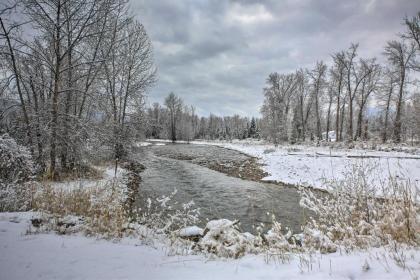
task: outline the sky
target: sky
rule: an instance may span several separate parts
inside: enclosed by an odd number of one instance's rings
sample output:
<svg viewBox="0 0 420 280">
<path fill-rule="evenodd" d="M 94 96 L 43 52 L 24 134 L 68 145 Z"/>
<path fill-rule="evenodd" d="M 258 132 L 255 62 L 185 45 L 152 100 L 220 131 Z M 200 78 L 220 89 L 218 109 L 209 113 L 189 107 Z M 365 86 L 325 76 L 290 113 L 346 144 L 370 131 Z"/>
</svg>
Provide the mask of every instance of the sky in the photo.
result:
<svg viewBox="0 0 420 280">
<path fill-rule="evenodd" d="M 155 102 L 163 103 L 165 98 L 171 91 L 182 98 L 185 104 L 195 106 L 199 115 L 206 116 L 212 113 L 219 115 L 229 115 L 258 116 L 263 100 L 262 90 L 266 79 L 271 72 L 290 73 L 301 67 L 313 68 L 317 60 L 323 60 L 329 65 L 332 53 L 347 49 L 352 42 L 359 43 L 359 55 L 366 58 L 377 57 L 379 61 L 384 61 L 382 53 L 386 41 L 397 39 L 397 34 L 404 31 L 403 20 L 405 16 L 413 16 L 420 8 L 420 1 L 415 0 L 243 0 L 131 0 L 131 11 L 145 27 L 152 41 L 155 61 L 158 71 L 158 81 L 148 94 L 149 105 Z"/>
</svg>

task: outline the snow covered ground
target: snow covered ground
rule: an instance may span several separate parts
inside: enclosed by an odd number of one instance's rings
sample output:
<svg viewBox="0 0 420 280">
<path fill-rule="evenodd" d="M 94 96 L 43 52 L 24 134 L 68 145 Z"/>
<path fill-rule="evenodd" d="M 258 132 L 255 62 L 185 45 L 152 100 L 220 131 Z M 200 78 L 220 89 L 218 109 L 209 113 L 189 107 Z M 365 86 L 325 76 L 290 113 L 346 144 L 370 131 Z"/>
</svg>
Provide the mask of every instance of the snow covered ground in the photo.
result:
<svg viewBox="0 0 420 280">
<path fill-rule="evenodd" d="M 414 249 L 406 250 L 400 248 L 392 254 L 384 248 L 378 248 L 367 251 L 356 251 L 349 254 L 340 251 L 330 254 L 289 254 L 290 260 L 283 262 L 277 257 L 260 254 L 247 254 L 239 259 L 224 259 L 206 256 L 198 253 L 182 256 L 168 256 L 174 247 L 168 247 L 171 241 L 164 236 L 140 235 L 143 239 L 132 237 L 113 242 L 92 237 L 86 237 L 81 234 L 60 235 L 53 233 L 27 234 L 33 213 L 28 212 L 20 213 L 0 213 L 0 279 L 137 279 L 266 279 L 415 279 L 420 273 L 420 251 Z M 237 150 L 258 157 L 275 171 L 280 165 L 276 160 L 291 157 L 301 157 L 303 162 L 307 162 L 311 159 L 338 159 L 352 161 L 355 151 L 337 150 L 331 151 L 331 156 L 325 157 L 325 148 L 298 147 L 288 148 L 275 148 L 271 145 L 238 142 L 240 143 L 210 143 Z M 104 176 L 101 180 L 56 183 L 52 187 L 67 190 L 106 186 L 101 183 L 114 178 L 121 179 L 125 169 L 118 169 L 116 176 L 113 167 L 103 167 Z M 367 160 L 388 158 L 394 160 L 407 160 L 418 161 L 417 156 L 403 153 L 393 153 L 360 151 L 372 157 Z M 202 229 L 192 226 L 178 231 L 179 236 L 202 234 Z M 299 160 L 289 160 L 288 165 Z M 398 266 L 395 258 L 401 261 Z M 270 177 L 278 175 L 271 173 Z"/>
<path fill-rule="evenodd" d="M 52 183 L 49 183 L 54 189 L 59 190 L 70 191 L 81 188 L 81 189 L 96 188 L 101 188 L 105 185 L 109 183 L 109 180 L 115 179 L 121 179 L 126 171 L 124 168 L 118 167 L 116 171 L 114 166 L 95 166 L 99 173 L 102 173 L 103 178 L 99 180 L 91 179 L 84 179 L 82 178 L 77 180 L 63 181 L 56 182 Z"/>
<path fill-rule="evenodd" d="M 237 260 L 209 259 L 201 255 L 177 256 L 167 256 L 166 248 L 156 243 L 154 247 L 143 245 L 141 240 L 135 239 L 124 239 L 119 242 L 112 242 L 85 237 L 78 235 L 57 235 L 53 233 L 46 234 L 26 235 L 29 224 L 31 213 L 0 213 L 0 279 L 139 279 L 238 279 L 242 280 L 247 279 L 411 279 L 416 275 L 420 275 L 420 252 L 404 252 L 406 259 L 405 264 L 409 269 L 403 269 L 399 266 L 381 249 L 376 249 L 369 252 L 358 252 L 348 255 L 336 253 L 325 255 L 315 255 L 311 258 L 307 255 L 294 255 L 290 262 L 286 263 L 270 260 L 267 264 L 265 255 L 249 255 Z"/>
<path fill-rule="evenodd" d="M 192 144 L 200 144 L 215 145 L 239 151 L 255 157 L 259 158 L 264 170 L 270 174 L 263 180 L 272 180 L 287 183 L 312 186 L 317 188 L 325 189 L 325 180 L 343 179 L 346 173 L 352 170 L 355 165 L 361 166 L 368 171 L 369 179 L 372 185 L 380 188 L 382 182 L 386 181 L 389 177 L 389 175 L 396 176 L 401 180 L 409 180 L 413 182 L 419 183 L 420 179 L 420 154 L 416 153 L 412 154 L 404 152 L 388 151 L 390 152 L 359 149 L 331 149 L 328 147 L 319 147 L 298 145 L 288 146 L 277 146 L 256 141 L 238 141 L 231 142 L 211 141 L 193 141 Z"/>
</svg>

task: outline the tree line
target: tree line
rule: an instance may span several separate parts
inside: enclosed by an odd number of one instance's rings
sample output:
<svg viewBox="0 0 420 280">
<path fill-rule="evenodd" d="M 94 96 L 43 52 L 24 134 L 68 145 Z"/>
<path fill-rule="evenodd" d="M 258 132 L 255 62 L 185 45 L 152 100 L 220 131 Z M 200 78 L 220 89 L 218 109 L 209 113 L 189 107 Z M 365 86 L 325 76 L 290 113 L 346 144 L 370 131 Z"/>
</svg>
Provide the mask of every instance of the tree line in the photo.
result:
<svg viewBox="0 0 420 280">
<path fill-rule="evenodd" d="M 101 146 L 107 147 L 116 159 L 125 155 L 127 144 L 140 133 L 144 109 L 144 97 L 147 90 L 155 81 L 156 71 L 153 61 L 152 45 L 144 27 L 128 10 L 128 0 L 22 0 L 14 2 L 3 3 L 0 8 L 0 133 L 7 133 L 29 148 L 39 167 L 52 178 L 60 171 L 70 170 L 82 162 L 84 154 Z"/>
<path fill-rule="evenodd" d="M 207 117 L 201 117 L 196 114 L 196 110 L 194 106 L 185 105 L 182 99 L 174 93 L 170 93 L 165 99 L 163 106 L 158 103 L 154 103 L 151 107 L 147 108 L 145 116 L 146 123 L 145 134 L 145 138 L 160 139 L 169 139 L 175 142 L 178 140 L 189 141 L 195 139 L 220 140 L 226 140 L 252 138 L 260 138 L 260 132 L 261 120 L 254 118 L 242 117 L 238 115 L 230 116 L 218 116 L 211 114 Z"/>
<path fill-rule="evenodd" d="M 416 57 L 420 51 L 420 12 L 414 17 L 405 19 L 406 32 L 397 39 L 386 42 L 383 53 L 387 63 L 381 65 L 376 58 L 362 58 L 358 56 L 359 44 L 352 44 L 348 49 L 334 53 L 331 57 L 332 63 L 328 67 L 324 61 L 318 61 L 313 69 L 300 69 L 292 73 L 271 73 L 266 80 L 266 86 L 263 90 L 264 98 L 264 103 L 261 109 L 262 117 L 262 136 L 276 144 L 282 141 L 294 142 L 307 140 L 346 141 L 377 139 L 385 143 L 390 140 L 398 143 L 402 141 L 419 140 L 420 136 L 420 93 L 416 87 L 417 83 L 416 76 L 419 72 L 420 65 Z"/>
</svg>

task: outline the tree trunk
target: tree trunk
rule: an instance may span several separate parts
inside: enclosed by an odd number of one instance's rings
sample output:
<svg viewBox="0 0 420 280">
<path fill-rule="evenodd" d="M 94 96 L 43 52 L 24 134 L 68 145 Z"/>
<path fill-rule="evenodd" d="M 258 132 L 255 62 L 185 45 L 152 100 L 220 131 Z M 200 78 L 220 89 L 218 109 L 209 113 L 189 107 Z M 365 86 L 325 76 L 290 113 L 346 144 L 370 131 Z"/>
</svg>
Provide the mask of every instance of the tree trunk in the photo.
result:
<svg viewBox="0 0 420 280">
<path fill-rule="evenodd" d="M 338 142 L 340 140 L 338 136 L 339 136 L 340 122 L 340 93 L 337 97 L 336 117 L 335 130 L 335 136 L 336 140 L 334 141 Z"/>
<path fill-rule="evenodd" d="M 317 135 L 318 141 L 323 139 L 322 138 L 321 125 L 319 109 L 319 99 L 317 94 L 316 99 L 316 117 L 316 123 Z"/>
<path fill-rule="evenodd" d="M 357 123 L 357 127 L 356 134 L 354 139 L 357 140 L 359 137 L 359 140 L 362 136 L 362 131 L 363 119 L 363 115 L 364 104 L 362 103 L 363 105 L 361 105 L 358 114 Z"/>
<path fill-rule="evenodd" d="M 70 28 L 68 27 L 66 32 L 69 32 L 68 37 L 67 61 L 68 65 L 67 87 L 66 91 L 65 110 L 63 129 L 63 135 L 61 143 L 61 167 L 65 170 L 67 170 L 67 161 L 69 136 L 70 124 L 70 116 L 69 118 L 71 103 L 72 91 L 73 83 L 72 78 L 73 80 L 72 73 L 73 73 L 72 66 L 72 56 Z M 73 140 L 69 142 L 74 142 Z M 69 25 L 69 20 L 68 23 Z"/>
<path fill-rule="evenodd" d="M 386 109 L 385 112 L 384 129 L 382 135 L 382 142 L 385 143 L 386 143 L 388 134 L 387 135 L 388 131 L 389 114 L 391 99 L 393 90 L 393 86 L 391 82 L 390 90 L 387 97 Z"/>
<path fill-rule="evenodd" d="M 364 122 L 364 126 L 363 139 L 364 141 L 368 140 L 368 119 L 365 119 Z"/>
<path fill-rule="evenodd" d="M 344 98 L 343 103 L 341 110 L 341 118 L 340 127 L 339 140 L 342 141 L 343 139 L 343 134 L 344 122 L 345 104 L 346 106 L 345 102 L 346 104 L 345 100 L 346 101 Z"/>
<path fill-rule="evenodd" d="M 39 105 L 37 93 L 35 89 L 35 87 L 33 83 L 32 77 L 30 77 L 30 81 L 29 79 L 31 90 L 33 95 L 34 103 L 34 109 L 36 118 L 35 125 L 37 144 L 37 150 L 38 148 L 37 155 L 38 153 L 37 160 L 36 160 L 42 171 L 43 170 L 44 172 L 45 165 L 44 167 L 43 154 L 43 146 L 41 138 L 40 122 L 39 109 Z"/>
<path fill-rule="evenodd" d="M 401 125 L 402 127 L 401 120 L 401 115 L 403 99 L 403 90 L 405 78 L 405 67 L 402 67 L 401 71 L 401 75 L 399 88 L 399 92 L 397 104 L 395 121 L 394 126 L 394 140 L 397 144 L 401 142 Z"/>
<path fill-rule="evenodd" d="M 353 138 L 353 97 L 351 93 L 349 96 L 349 105 L 348 103 L 349 111 L 349 121 L 348 134 L 347 138 L 350 140 L 354 139 Z"/>
<path fill-rule="evenodd" d="M 301 138 L 303 142 L 305 141 L 306 127 L 306 125 L 304 115 L 304 107 L 303 96 L 300 96 L 300 112 L 301 118 L 302 132 L 302 136 Z"/>
<path fill-rule="evenodd" d="M 327 114 L 327 119 L 326 136 L 326 141 L 329 142 L 329 138 L 330 122 L 330 118 L 332 102 L 332 96 L 330 96 L 328 109 Z"/>
<path fill-rule="evenodd" d="M 56 176 L 56 148 L 57 134 L 58 112 L 58 105 L 59 85 L 61 77 L 60 75 L 61 67 L 61 48 L 60 44 L 61 30 L 60 16 L 61 12 L 61 3 L 62 2 L 58 1 L 57 8 L 57 13 L 55 31 L 55 53 L 56 57 L 54 73 L 54 85 L 52 98 L 51 109 L 51 124 L 50 147 L 50 176 L 53 180 Z"/>
</svg>

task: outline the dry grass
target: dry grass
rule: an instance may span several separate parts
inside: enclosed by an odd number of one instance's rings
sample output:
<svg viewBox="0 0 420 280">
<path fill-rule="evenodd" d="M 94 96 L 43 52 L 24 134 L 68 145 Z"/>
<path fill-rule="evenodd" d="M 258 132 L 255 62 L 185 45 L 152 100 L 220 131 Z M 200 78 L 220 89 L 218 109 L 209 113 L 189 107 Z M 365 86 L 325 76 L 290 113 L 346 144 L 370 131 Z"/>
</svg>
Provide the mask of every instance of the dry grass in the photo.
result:
<svg viewBox="0 0 420 280">
<path fill-rule="evenodd" d="M 84 179 L 94 180 L 98 180 L 103 178 L 103 171 L 93 166 L 87 165 L 78 165 L 70 169 L 61 170 L 52 176 L 52 175 L 48 170 L 44 173 L 40 175 L 38 179 L 43 183 L 47 183 L 55 181 L 68 181 Z M 108 166 L 109 162 L 104 161 L 94 166 Z"/>
<path fill-rule="evenodd" d="M 343 181 L 334 182 L 330 193 L 319 198 L 311 191 L 307 189 L 302 189 L 301 206 L 311 210 L 316 214 L 316 219 L 311 220 L 305 227 L 306 244 L 311 245 L 321 250 L 326 244 L 346 247 L 346 249 L 375 247 L 389 244 L 395 242 L 416 246 L 420 245 L 420 222 L 418 218 L 420 211 L 418 200 L 418 186 L 410 181 L 399 181 L 392 177 L 388 182 L 384 182 L 379 196 L 370 186 L 366 179 L 369 169 L 354 168 Z"/>
<path fill-rule="evenodd" d="M 122 237 L 126 228 L 129 218 L 125 206 L 125 202 L 126 198 L 124 192 L 125 188 L 122 183 L 116 180 L 110 180 L 104 185 L 83 189 L 81 188 L 69 190 L 65 190 L 48 185 L 41 188 L 36 194 L 33 199 L 32 204 L 33 209 L 42 212 L 52 215 L 62 217 L 72 215 L 81 217 L 85 222 L 84 231 L 89 234 L 99 234 L 110 237 Z"/>
</svg>

